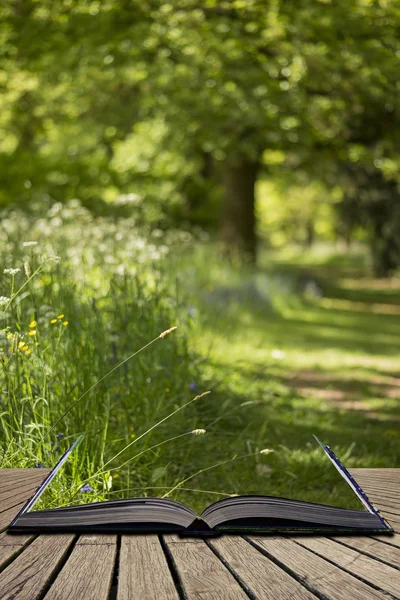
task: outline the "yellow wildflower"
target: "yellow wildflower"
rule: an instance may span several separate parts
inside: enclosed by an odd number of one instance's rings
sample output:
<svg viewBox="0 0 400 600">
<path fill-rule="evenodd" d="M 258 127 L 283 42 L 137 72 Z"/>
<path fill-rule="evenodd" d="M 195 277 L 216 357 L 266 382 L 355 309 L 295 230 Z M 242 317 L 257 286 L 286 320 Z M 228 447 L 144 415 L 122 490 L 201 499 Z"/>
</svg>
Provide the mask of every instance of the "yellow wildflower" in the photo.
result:
<svg viewBox="0 0 400 600">
<path fill-rule="evenodd" d="M 21 341 L 20 343 L 19 341 L 18 348 L 21 349 L 25 344 L 25 342 Z"/>
<path fill-rule="evenodd" d="M 8 333 L 6 337 L 7 340 L 13 340 L 14 336 L 14 334 L 10 333 Z"/>
<path fill-rule="evenodd" d="M 33 330 L 29 331 L 29 335 L 31 336 L 35 336 L 37 332 L 36 331 L 34 328 Z"/>
<path fill-rule="evenodd" d="M 117 473 L 116 472 L 113 476 L 113 478 L 119 478 L 119 474 Z"/>
<path fill-rule="evenodd" d="M 129 437 L 134 438 L 137 436 L 135 434 L 130 434 L 132 435 Z"/>
<path fill-rule="evenodd" d="M 29 348 L 29 346 L 28 345 L 24 345 L 21 349 L 24 351 L 28 350 Z"/>
<path fill-rule="evenodd" d="M 57 319 L 53 319 L 49 322 L 52 324 L 56 323 L 57 321 Z"/>
<path fill-rule="evenodd" d="M 29 349 L 27 349 L 26 352 L 27 355 L 31 354 L 31 350 Z"/>
<path fill-rule="evenodd" d="M 29 328 L 33 329 L 36 328 L 37 324 L 37 322 L 38 321 L 34 320 L 29 324 Z"/>
<path fill-rule="evenodd" d="M 65 315 L 64 314 L 60 314 L 57 318 L 57 319 L 61 319 L 60 320 L 64 318 Z"/>
<path fill-rule="evenodd" d="M 66 326 L 70 323 L 68 321 L 64 321 L 63 324 L 63 326 Z"/>
</svg>

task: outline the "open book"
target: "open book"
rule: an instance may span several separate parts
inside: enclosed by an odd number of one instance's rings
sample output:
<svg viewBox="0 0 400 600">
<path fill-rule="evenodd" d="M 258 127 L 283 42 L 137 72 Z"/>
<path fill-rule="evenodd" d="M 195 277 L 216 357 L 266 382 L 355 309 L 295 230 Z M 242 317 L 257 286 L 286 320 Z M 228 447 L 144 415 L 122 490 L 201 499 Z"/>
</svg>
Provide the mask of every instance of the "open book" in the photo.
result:
<svg viewBox="0 0 400 600">
<path fill-rule="evenodd" d="M 245 496 L 230 497 L 211 504 L 198 517 L 191 509 L 176 501 L 154 497 L 122 499 L 68 507 L 29 512 L 80 440 L 81 437 L 69 448 L 29 501 L 25 505 L 9 526 L 9 532 L 22 533 L 92 532 L 157 533 L 175 532 L 184 535 L 217 535 L 223 533 L 249 533 L 296 532 L 329 534 L 342 533 L 363 533 L 367 534 L 392 533 L 393 529 L 380 515 L 361 488 L 328 446 L 324 445 L 316 438 L 324 451 L 364 506 L 365 510 L 346 509 L 313 503 L 269 496 Z"/>
</svg>

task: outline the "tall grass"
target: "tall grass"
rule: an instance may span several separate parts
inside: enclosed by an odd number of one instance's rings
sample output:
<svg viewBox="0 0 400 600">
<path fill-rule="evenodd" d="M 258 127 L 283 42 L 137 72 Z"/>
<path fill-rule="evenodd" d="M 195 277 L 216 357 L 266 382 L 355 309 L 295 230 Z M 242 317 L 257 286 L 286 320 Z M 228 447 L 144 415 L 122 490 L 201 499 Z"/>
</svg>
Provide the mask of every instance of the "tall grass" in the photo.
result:
<svg viewBox="0 0 400 600">
<path fill-rule="evenodd" d="M 84 482 L 90 481 L 89 492 L 78 494 L 78 501 L 87 501 L 87 493 L 96 498 L 103 498 L 112 491 L 128 490 L 133 486 L 145 493 L 156 485 L 172 486 L 191 473 L 191 457 L 202 447 L 202 439 L 181 435 L 204 426 L 208 411 L 205 398 L 196 403 L 189 402 L 202 387 L 195 361 L 188 348 L 188 314 L 177 293 L 174 277 L 167 265 L 167 254 L 191 239 L 180 231 L 164 235 L 160 230 L 139 234 L 133 222 L 95 219 L 75 201 L 66 206 L 56 205 L 39 218 L 18 213 L 3 215 L 0 242 L 1 303 L 0 310 L 1 466 L 52 466 L 62 451 L 81 433 L 86 434 L 82 443 L 50 490 L 47 501 L 68 502 Z M 163 339 L 159 334 L 179 321 L 178 332 Z M 145 351 L 125 360 L 154 338 L 159 340 Z M 165 420 L 173 412 L 173 419 Z"/>
</svg>

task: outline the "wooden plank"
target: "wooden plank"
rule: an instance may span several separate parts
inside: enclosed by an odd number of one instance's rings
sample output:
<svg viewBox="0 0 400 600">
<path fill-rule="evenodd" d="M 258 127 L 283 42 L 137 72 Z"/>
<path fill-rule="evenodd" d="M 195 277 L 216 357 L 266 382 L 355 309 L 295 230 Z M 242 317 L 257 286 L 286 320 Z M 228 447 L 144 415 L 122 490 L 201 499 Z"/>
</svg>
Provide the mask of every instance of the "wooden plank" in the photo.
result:
<svg viewBox="0 0 400 600">
<path fill-rule="evenodd" d="M 1 600 L 34 600 L 43 593 L 50 579 L 57 571 L 69 547 L 74 540 L 74 536 L 70 535 L 43 535 L 34 540 L 0 575 L 0 580 Z"/>
<path fill-rule="evenodd" d="M 398 597 L 400 590 L 400 571 L 390 566 L 377 561 L 354 550 L 337 543 L 332 540 L 319 538 L 307 538 L 301 539 L 299 538 L 295 541 L 300 545 L 335 563 L 338 566 L 350 572 L 356 576 L 386 592 L 390 593 Z"/>
<path fill-rule="evenodd" d="M 0 514 L 5 511 L 20 503 L 25 504 L 33 495 L 37 489 L 37 487 L 33 487 L 29 488 L 24 488 L 21 490 L 16 490 L 13 495 L 2 501 L 0 507 Z"/>
<path fill-rule="evenodd" d="M 15 496 L 16 494 L 20 494 L 24 492 L 30 495 L 27 497 L 30 497 L 37 490 L 38 486 L 33 482 L 22 482 L 15 484 L 10 484 L 7 488 L 3 488 L 0 492 L 0 510 L 2 510 L 2 503 L 10 498 Z"/>
<path fill-rule="evenodd" d="M 0 468 L 0 492 L 8 488 L 13 485 L 29 482 L 38 487 L 42 482 L 50 473 L 52 469 L 42 468 L 21 468 L 17 469 L 7 468 Z"/>
<path fill-rule="evenodd" d="M 386 497 L 390 497 L 393 498 L 399 502 L 398 493 L 394 490 L 396 490 L 397 484 L 391 486 L 385 485 L 387 486 L 379 485 L 378 483 L 374 484 L 369 481 L 362 487 L 365 487 L 364 491 L 368 491 L 368 495 L 382 494 Z"/>
<path fill-rule="evenodd" d="M 381 516 L 387 520 L 392 527 L 393 529 L 396 533 L 400 533 L 400 517 L 396 515 L 394 515 L 383 509 L 381 509 L 380 512 Z"/>
<path fill-rule="evenodd" d="M 6 533 L 0 534 L 0 569 L 14 556 L 19 553 L 24 546 L 32 539 L 32 536 L 22 535 L 12 535 Z"/>
<path fill-rule="evenodd" d="M 8 527 L 8 526 L 24 505 L 27 502 L 25 501 L 11 507 L 7 510 L 0 513 L 0 531 L 1 531 Z"/>
<path fill-rule="evenodd" d="M 373 558 L 377 558 L 397 567 L 400 567 L 400 548 L 383 543 L 378 539 L 369 537 L 345 536 L 340 537 L 334 537 L 333 540 L 344 544 L 345 545 L 350 547 L 355 550 L 366 554 Z"/>
<path fill-rule="evenodd" d="M 45 596 L 45 600 L 63 600 L 67 598 L 71 600 L 107 600 L 110 590 L 116 553 L 117 536 L 107 535 L 86 535 L 80 537 L 67 561 L 48 592 Z"/>
<path fill-rule="evenodd" d="M 373 600 L 387 600 L 387 594 L 376 590 L 322 558 L 314 554 L 304 547 L 298 544 L 299 537 L 295 540 L 276 537 L 267 537 L 251 536 L 250 540 L 257 547 L 300 581 L 309 589 L 327 600 Z"/>
<path fill-rule="evenodd" d="M 390 536 L 373 536 L 373 538 L 385 544 L 398 547 L 400 548 L 400 534 L 396 533 Z"/>
<path fill-rule="evenodd" d="M 134 535 L 122 535 L 121 542 L 117 600 L 141 599 L 146 600 L 178 600 L 179 596 L 172 578 L 168 563 L 157 535 L 148 535 L 144 536 Z"/>
<path fill-rule="evenodd" d="M 221 538 L 207 542 L 218 554 L 222 559 L 235 573 L 243 583 L 244 587 L 255 596 L 264 600 L 275 600 L 279 598 L 296 598 L 296 600 L 315 600 L 316 596 L 309 591 L 243 538 L 226 536 Z"/>
<path fill-rule="evenodd" d="M 217 600 L 242 600 L 248 597 L 229 571 L 203 540 L 198 539 L 186 540 L 169 535 L 165 537 L 165 542 L 178 571 L 186 595 L 188 599 Z"/>
<path fill-rule="evenodd" d="M 347 470 L 355 477 L 359 476 L 366 477 L 370 476 L 372 478 L 376 480 L 382 480 L 387 479 L 391 481 L 397 480 L 400 481 L 400 468 L 352 468 Z"/>
</svg>

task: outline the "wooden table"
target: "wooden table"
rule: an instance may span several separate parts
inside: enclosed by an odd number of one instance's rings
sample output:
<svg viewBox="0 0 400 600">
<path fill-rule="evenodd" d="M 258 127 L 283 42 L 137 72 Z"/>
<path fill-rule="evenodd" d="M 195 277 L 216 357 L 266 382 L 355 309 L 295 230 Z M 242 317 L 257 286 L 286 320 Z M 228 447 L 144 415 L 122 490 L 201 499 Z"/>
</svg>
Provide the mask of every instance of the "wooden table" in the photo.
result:
<svg viewBox="0 0 400 600">
<path fill-rule="evenodd" d="M 318 598 L 324 600 L 359 600 L 400 598 L 400 469 L 353 469 L 352 473 L 397 532 L 394 536 L 348 537 L 294 537 L 228 536 L 206 540 L 192 538 L 182 539 L 172 535 L 159 536 L 111 535 L 46 535 L 36 536 L 0 534 L 0 598 L 34 600 L 162 600 L 195 599 L 237 600 L 242 599 L 301 600 Z M 44 469 L 0 469 L 0 528 L 4 529 L 49 471 Z"/>
</svg>

